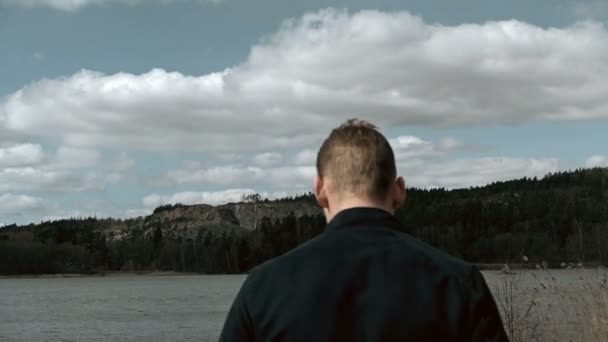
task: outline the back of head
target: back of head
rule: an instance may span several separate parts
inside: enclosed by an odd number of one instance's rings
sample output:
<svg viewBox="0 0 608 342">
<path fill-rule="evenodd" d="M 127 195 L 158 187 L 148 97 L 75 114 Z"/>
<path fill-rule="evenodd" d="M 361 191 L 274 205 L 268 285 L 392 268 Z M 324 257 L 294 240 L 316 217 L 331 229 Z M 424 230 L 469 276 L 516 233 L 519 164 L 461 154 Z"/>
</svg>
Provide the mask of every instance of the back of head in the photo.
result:
<svg viewBox="0 0 608 342">
<path fill-rule="evenodd" d="M 338 196 L 357 196 L 367 198 L 373 201 L 382 201 L 388 196 L 397 174 L 394 153 L 388 141 L 377 129 L 374 125 L 365 121 L 355 119 L 351 119 L 333 130 L 323 143 L 318 153 L 317 160 L 317 169 L 318 175 L 326 180 L 332 192 Z"/>
</svg>

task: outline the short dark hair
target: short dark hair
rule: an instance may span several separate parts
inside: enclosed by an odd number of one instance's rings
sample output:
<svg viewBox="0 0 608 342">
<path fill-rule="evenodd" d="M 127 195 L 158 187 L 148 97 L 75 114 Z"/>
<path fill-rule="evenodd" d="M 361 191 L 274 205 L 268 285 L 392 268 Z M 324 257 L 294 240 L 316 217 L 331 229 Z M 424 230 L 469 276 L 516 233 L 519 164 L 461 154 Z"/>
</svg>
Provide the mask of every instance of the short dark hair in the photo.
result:
<svg viewBox="0 0 608 342">
<path fill-rule="evenodd" d="M 397 173 L 394 153 L 388 141 L 378 130 L 374 125 L 366 121 L 355 119 L 351 119 L 333 130 L 323 143 L 318 153 L 316 166 L 318 175 L 322 177 L 328 176 L 332 179 L 333 189 L 339 193 L 350 193 L 367 196 L 376 200 L 382 200 L 387 196 L 391 185 L 396 179 Z"/>
</svg>

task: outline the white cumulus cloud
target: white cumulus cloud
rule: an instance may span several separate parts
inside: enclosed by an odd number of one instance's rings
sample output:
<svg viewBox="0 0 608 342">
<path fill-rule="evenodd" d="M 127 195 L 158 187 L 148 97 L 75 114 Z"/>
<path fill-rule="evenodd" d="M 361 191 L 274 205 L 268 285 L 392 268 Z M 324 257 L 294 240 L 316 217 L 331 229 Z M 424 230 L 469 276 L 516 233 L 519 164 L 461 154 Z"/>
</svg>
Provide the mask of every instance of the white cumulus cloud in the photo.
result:
<svg viewBox="0 0 608 342">
<path fill-rule="evenodd" d="M 305 149 L 303 150 L 298 152 L 293 158 L 292 162 L 296 165 L 316 165 L 317 151 L 310 149 Z"/>
<path fill-rule="evenodd" d="M 153 213 L 153 208 L 138 208 L 136 209 L 127 209 L 124 214 L 124 216 L 128 218 L 139 217 L 147 216 Z"/>
<path fill-rule="evenodd" d="M 117 183 L 123 180 L 123 174 L 135 163 L 124 152 L 116 156 L 104 156 L 99 151 L 91 149 L 67 146 L 59 146 L 54 154 L 46 153 L 39 144 L 22 144 L 0 149 L 0 193 L 5 192 L 21 193 L 26 192 L 79 192 L 91 190 L 103 190 L 107 185 Z"/>
<path fill-rule="evenodd" d="M 281 154 L 276 152 L 264 152 L 266 153 L 261 153 L 254 156 L 253 161 L 255 165 L 262 166 L 262 167 L 267 166 L 273 166 L 277 165 L 281 163 L 283 158 Z"/>
<path fill-rule="evenodd" d="M 405 12 L 393 13 L 362 11 L 353 14 L 336 10 L 322 10 L 286 22 L 274 33 L 253 47 L 245 62 L 222 71 L 203 75 L 189 75 L 157 69 L 138 75 L 126 73 L 108 74 L 85 70 L 70 76 L 34 82 L 11 94 L 0 106 L 0 123 L 13 132 L 62 138 L 67 145 L 86 147 L 114 145 L 152 150 L 204 151 L 218 153 L 261 152 L 310 147 L 319 143 L 327 129 L 350 117 L 369 119 L 383 127 L 420 126 L 463 126 L 529 122 L 533 120 L 578 120 L 608 118 L 608 31 L 600 23 L 586 22 L 563 28 L 544 28 L 515 20 L 449 26 L 432 24 Z"/>
<path fill-rule="evenodd" d="M 0 195 L 0 215 L 4 215 L 8 216 L 19 215 L 23 214 L 25 212 L 37 210 L 43 210 L 51 207 L 51 204 L 43 198 L 30 196 L 26 195 L 17 195 L 9 193 L 5 193 Z"/>
<path fill-rule="evenodd" d="M 174 204 L 178 203 L 185 204 L 204 204 L 217 205 L 232 202 L 238 202 L 242 200 L 243 195 L 253 194 L 258 192 L 252 189 L 230 189 L 226 190 L 213 192 L 182 192 L 170 195 L 161 195 L 155 194 L 149 195 L 143 198 L 142 201 L 143 207 L 152 208 L 165 204 Z M 271 199 L 285 196 L 285 193 L 277 193 L 259 192 L 262 197 Z M 146 212 L 142 210 L 143 211 L 132 211 L 131 214 L 140 214 Z"/>
<path fill-rule="evenodd" d="M 314 166 L 292 165 L 269 167 L 263 167 L 243 165 L 224 165 L 205 168 L 183 168 L 170 171 L 163 178 L 171 184 L 195 184 L 213 186 L 235 187 L 236 186 L 252 186 L 270 188 L 276 190 L 292 190 L 309 191 L 312 187 L 312 181 L 317 171 Z"/>
<path fill-rule="evenodd" d="M 400 171 L 405 177 L 408 184 L 418 187 L 431 188 L 445 188 L 452 189 L 486 185 L 498 181 L 504 181 L 526 177 L 536 177 L 541 178 L 550 172 L 555 172 L 559 170 L 559 161 L 554 158 L 523 158 L 501 157 L 484 157 L 482 158 L 471 158 L 451 160 L 437 160 L 426 164 L 422 163 L 413 167 L 406 165 L 400 165 Z"/>
<path fill-rule="evenodd" d="M 457 188 L 481 185 L 523 177 L 542 177 L 548 173 L 559 170 L 559 161 L 555 158 L 521 158 L 501 156 L 475 157 L 459 157 L 458 153 L 478 147 L 452 138 L 441 139 L 437 142 L 428 141 L 416 136 L 404 135 L 389 139 L 394 151 L 399 173 L 406 178 L 409 185 L 423 188 L 434 187 Z M 316 152 L 308 148 L 298 153 L 289 161 L 281 166 L 254 166 L 246 164 L 231 164 L 206 166 L 191 162 L 183 167 L 172 170 L 163 175 L 161 183 L 172 185 L 201 185 L 217 187 L 242 188 L 259 187 L 276 191 L 285 191 L 290 194 L 296 194 L 311 191 L 313 180 L 316 174 L 315 162 Z"/>
<path fill-rule="evenodd" d="M 593 155 L 586 160 L 585 165 L 587 167 L 608 167 L 608 157 L 603 155 Z"/>
<path fill-rule="evenodd" d="M 41 162 L 43 158 L 43 151 L 41 146 L 37 144 L 31 144 L 27 143 L 25 144 L 21 144 L 5 147 L 0 147 L 0 167 L 7 167 L 22 166 L 33 165 Z"/>
</svg>

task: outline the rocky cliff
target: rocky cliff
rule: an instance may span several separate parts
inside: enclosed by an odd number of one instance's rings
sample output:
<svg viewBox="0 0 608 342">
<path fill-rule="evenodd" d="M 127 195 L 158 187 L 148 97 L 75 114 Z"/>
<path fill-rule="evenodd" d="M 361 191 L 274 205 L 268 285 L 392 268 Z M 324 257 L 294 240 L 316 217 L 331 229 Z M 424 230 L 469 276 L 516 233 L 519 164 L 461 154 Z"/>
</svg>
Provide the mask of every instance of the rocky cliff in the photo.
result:
<svg viewBox="0 0 608 342">
<path fill-rule="evenodd" d="M 147 239 L 151 238 L 158 227 L 161 231 L 163 237 L 171 239 L 195 239 L 198 234 L 209 232 L 216 234 L 227 232 L 247 230 L 248 231 L 256 230 L 259 226 L 261 219 L 266 217 L 273 221 L 283 219 L 292 213 L 297 218 L 307 215 L 312 216 L 320 215 L 321 211 L 316 205 L 310 202 L 302 201 L 298 202 L 270 202 L 248 203 L 232 203 L 219 206 L 201 205 L 186 205 L 169 206 L 160 210 L 156 210 L 154 214 L 141 218 L 127 220 L 104 226 L 104 232 L 109 240 L 121 240 L 134 235 L 142 234 Z"/>
</svg>

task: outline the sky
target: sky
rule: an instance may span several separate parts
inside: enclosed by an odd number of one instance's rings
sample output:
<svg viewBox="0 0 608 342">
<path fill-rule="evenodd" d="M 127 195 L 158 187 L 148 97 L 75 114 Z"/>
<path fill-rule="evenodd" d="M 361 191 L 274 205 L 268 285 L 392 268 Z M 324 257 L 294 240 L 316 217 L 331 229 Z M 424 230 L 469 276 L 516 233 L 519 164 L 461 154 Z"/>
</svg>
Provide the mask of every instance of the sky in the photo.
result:
<svg viewBox="0 0 608 342">
<path fill-rule="evenodd" d="M 601 1 L 536 0 L 532 1 L 466 0 L 462 1 L 402 0 L 300 1 L 254 0 L 0 0 L 0 225 L 87 216 L 128 218 L 148 214 L 159 204 L 218 204 L 239 200 L 243 194 L 258 192 L 269 199 L 311 191 L 317 150 L 330 130 L 351 117 L 375 123 L 391 142 L 400 172 L 409 186 L 459 188 L 524 177 L 540 177 L 553 172 L 608 165 L 608 3 Z"/>
</svg>

